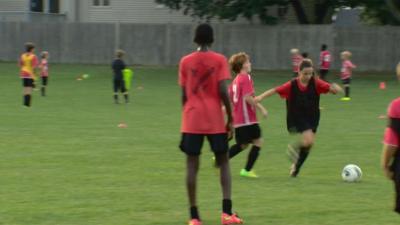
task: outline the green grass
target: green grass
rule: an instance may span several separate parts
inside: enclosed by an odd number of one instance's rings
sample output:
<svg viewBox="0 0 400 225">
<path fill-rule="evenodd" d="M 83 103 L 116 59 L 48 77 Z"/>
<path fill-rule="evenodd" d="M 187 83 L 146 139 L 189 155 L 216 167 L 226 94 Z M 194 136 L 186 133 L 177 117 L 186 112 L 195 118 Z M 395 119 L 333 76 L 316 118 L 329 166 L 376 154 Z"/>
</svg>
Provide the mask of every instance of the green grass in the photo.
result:
<svg viewBox="0 0 400 225">
<path fill-rule="evenodd" d="M 7 225 L 174 225 L 184 224 L 188 217 L 187 202 L 184 184 L 184 156 L 177 148 L 180 137 L 180 91 L 177 85 L 176 68 L 148 67 L 136 68 L 130 105 L 113 105 L 111 93 L 111 74 L 108 66 L 82 65 L 51 65 L 51 75 L 47 97 L 43 98 L 35 91 L 32 109 L 22 108 L 21 86 L 15 63 L 0 63 L 0 138 L 0 225 Z M 384 178 L 379 166 L 382 136 L 386 121 L 376 118 L 386 112 L 387 104 L 399 94 L 399 87 L 392 74 L 359 73 L 354 80 L 352 102 L 340 102 L 338 96 L 322 96 L 321 104 L 324 108 L 316 144 L 311 155 L 298 179 L 289 179 L 288 174 L 289 163 L 285 154 L 287 144 L 291 139 L 285 128 L 285 102 L 275 95 L 263 103 L 269 109 L 270 117 L 261 122 L 265 142 L 256 169 L 261 177 L 257 180 L 243 179 L 237 175 L 245 162 L 247 154 L 243 153 L 232 161 L 234 209 L 246 220 L 246 224 L 257 225 L 273 224 L 278 225 L 390 225 L 399 224 L 399 217 L 391 211 L 394 193 L 392 184 Z M 203 150 L 201 171 L 199 175 L 199 205 L 204 224 L 219 224 L 220 204 L 221 198 L 218 177 L 211 167 L 209 148 L 206 144 Z M 258 93 L 288 80 L 291 72 L 254 71 L 255 86 Z M 365 174 L 361 183 L 349 184 L 341 181 L 340 172 L 344 165 L 350 163 L 358 164 Z M 92 75 L 88 80 L 76 81 L 76 76 L 85 73 Z M 377 88 L 380 81 L 387 81 L 387 90 L 382 91 Z M 117 128 L 119 122 L 126 122 L 129 127 L 125 129 Z M 137 86 L 144 86 L 143 90 L 138 90 Z"/>
</svg>

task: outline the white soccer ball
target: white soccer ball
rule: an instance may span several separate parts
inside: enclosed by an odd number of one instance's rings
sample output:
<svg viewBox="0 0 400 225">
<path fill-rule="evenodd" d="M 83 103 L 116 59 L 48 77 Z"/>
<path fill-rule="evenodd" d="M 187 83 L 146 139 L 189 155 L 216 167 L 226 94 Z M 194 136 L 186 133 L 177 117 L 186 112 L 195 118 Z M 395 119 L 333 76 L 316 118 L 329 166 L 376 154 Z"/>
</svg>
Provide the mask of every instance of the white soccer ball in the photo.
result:
<svg viewBox="0 0 400 225">
<path fill-rule="evenodd" d="M 361 180 L 362 176 L 362 170 L 358 166 L 353 164 L 349 164 L 344 167 L 342 173 L 342 177 L 345 182 L 357 182 Z"/>
</svg>

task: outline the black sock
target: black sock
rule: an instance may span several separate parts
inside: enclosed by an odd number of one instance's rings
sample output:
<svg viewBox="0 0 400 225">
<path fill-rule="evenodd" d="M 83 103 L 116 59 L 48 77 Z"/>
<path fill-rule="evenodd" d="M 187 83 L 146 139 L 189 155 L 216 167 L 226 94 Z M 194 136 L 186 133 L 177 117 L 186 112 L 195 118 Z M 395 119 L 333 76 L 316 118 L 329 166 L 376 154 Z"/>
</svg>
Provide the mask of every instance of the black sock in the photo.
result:
<svg viewBox="0 0 400 225">
<path fill-rule="evenodd" d="M 44 96 L 45 96 L 45 87 L 41 87 L 41 95 Z"/>
<path fill-rule="evenodd" d="M 297 175 L 304 162 L 305 162 L 309 154 L 309 151 L 311 147 L 300 147 L 299 157 L 295 165 L 295 169 L 296 173 L 295 175 Z"/>
<path fill-rule="evenodd" d="M 351 87 L 347 86 L 345 88 L 345 97 L 350 97 L 350 88 Z"/>
<path fill-rule="evenodd" d="M 200 219 L 197 207 L 196 206 L 192 206 L 191 208 L 190 206 L 190 214 L 192 219 L 196 219 L 200 220 Z"/>
<path fill-rule="evenodd" d="M 245 168 L 246 171 L 251 171 L 259 155 L 260 147 L 252 145 L 254 146 L 252 147 L 248 156 L 248 160 Z"/>
<path fill-rule="evenodd" d="M 126 103 L 128 103 L 129 99 L 128 94 L 124 94 L 125 102 Z"/>
<path fill-rule="evenodd" d="M 118 94 L 114 94 L 114 99 L 115 103 L 118 103 Z"/>
<path fill-rule="evenodd" d="M 229 199 L 223 199 L 223 213 L 225 213 L 229 215 L 232 215 L 232 201 Z"/>
<path fill-rule="evenodd" d="M 232 158 L 238 154 L 242 151 L 244 150 L 242 149 L 240 144 L 236 144 L 232 146 L 229 150 L 229 157 Z"/>
<path fill-rule="evenodd" d="M 31 95 L 24 95 L 24 104 L 22 104 L 28 107 L 32 106 L 31 105 Z"/>
</svg>

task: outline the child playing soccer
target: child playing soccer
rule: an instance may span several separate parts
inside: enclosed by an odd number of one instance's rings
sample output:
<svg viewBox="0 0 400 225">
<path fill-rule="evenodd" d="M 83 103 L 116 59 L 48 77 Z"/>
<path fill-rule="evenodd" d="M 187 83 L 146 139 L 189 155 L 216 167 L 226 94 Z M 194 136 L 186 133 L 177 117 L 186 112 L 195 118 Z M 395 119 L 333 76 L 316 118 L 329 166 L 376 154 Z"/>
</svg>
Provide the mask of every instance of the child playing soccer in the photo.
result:
<svg viewBox="0 0 400 225">
<path fill-rule="evenodd" d="M 292 62 L 292 67 L 293 75 L 295 78 L 298 74 L 299 66 L 303 58 L 298 49 L 295 48 L 290 50 Z"/>
<path fill-rule="evenodd" d="M 41 95 L 44 96 L 46 95 L 46 89 L 48 82 L 48 75 L 49 77 L 48 68 L 48 60 L 49 54 L 47 51 L 43 51 L 41 54 L 41 60 L 39 65 L 40 71 L 41 81 L 42 79 Z"/>
<path fill-rule="evenodd" d="M 341 71 L 341 79 L 345 89 L 345 96 L 340 100 L 345 101 L 349 101 L 351 100 L 350 95 L 350 86 L 352 74 L 352 69 L 356 68 L 356 67 L 350 60 L 351 56 L 352 56 L 351 52 L 347 51 L 345 51 L 341 53 L 342 66 Z"/>
<path fill-rule="evenodd" d="M 240 171 L 240 176 L 254 178 L 258 177 L 252 169 L 259 155 L 262 143 L 261 130 L 258 124 L 256 113 L 256 107 L 260 110 L 265 117 L 267 116 L 267 110 L 259 103 L 254 100 L 254 85 L 250 74 L 251 70 L 251 65 L 249 56 L 242 52 L 231 56 L 229 61 L 232 71 L 237 74 L 231 85 L 229 90 L 234 109 L 233 108 L 234 116 L 234 123 L 236 144 L 230 148 L 229 153 L 230 158 L 232 158 L 245 149 L 246 149 L 249 144 L 253 144 L 249 153 L 247 162 L 245 168 Z"/>
<path fill-rule="evenodd" d="M 123 62 L 124 51 L 120 50 L 117 50 L 115 54 L 115 58 L 116 57 L 112 63 L 113 75 L 114 73 L 113 80 L 114 100 L 116 104 L 119 104 L 118 95 L 118 91 L 120 91 L 123 95 L 125 100 L 125 104 L 129 102 L 128 94 L 123 77 L 123 71 L 126 67 L 124 61 Z"/>
<path fill-rule="evenodd" d="M 394 211 L 400 214 L 400 149 L 399 151 L 400 145 L 400 97 L 391 102 L 388 111 L 388 115 L 389 121 L 388 126 L 385 131 L 383 149 L 381 163 L 382 168 L 387 178 L 393 181 L 395 188 L 395 195 L 396 193 L 395 202 L 395 206 Z"/>
<path fill-rule="evenodd" d="M 335 94 L 342 89 L 337 84 L 330 84 L 314 76 L 314 70 L 311 60 L 305 60 L 300 64 L 298 77 L 278 87 L 271 89 L 256 97 L 256 101 L 259 102 L 265 98 L 278 93 L 282 98 L 286 99 L 287 111 L 287 129 L 291 134 L 301 134 L 301 140 L 294 145 L 289 145 L 289 155 L 291 156 L 292 164 L 290 172 L 291 177 L 295 177 L 299 174 L 301 167 L 307 158 L 314 142 L 320 118 L 320 110 L 319 106 L 320 98 L 320 94 L 330 93 Z"/>
<path fill-rule="evenodd" d="M 326 81 L 326 77 L 329 71 L 330 67 L 331 59 L 331 55 L 330 51 L 327 50 L 327 46 L 326 44 L 322 44 L 321 49 L 319 62 L 320 70 L 319 69 L 321 79 Z"/>
<path fill-rule="evenodd" d="M 230 78 L 229 66 L 224 56 L 209 49 L 214 39 L 213 30 L 211 26 L 207 24 L 201 24 L 196 28 L 194 42 L 199 46 L 198 50 L 182 58 L 179 65 L 179 84 L 182 90 L 182 124 L 181 128 L 182 136 L 180 148 L 186 155 L 186 164 L 187 168 L 186 185 L 188 193 L 190 208 L 190 218 L 189 225 L 202 225 L 197 206 L 196 190 L 197 186 L 197 176 L 200 164 L 199 158 L 205 136 L 210 144 L 210 145 L 220 169 L 220 180 L 223 194 L 221 221 L 222 224 L 241 224 L 243 221 L 236 214 L 232 213 L 231 188 L 231 176 L 229 164 L 228 150 L 228 136 L 232 131 L 232 121 L 233 121 L 227 86 L 227 82 Z M 226 110 L 227 122 L 225 122 L 222 106 L 222 102 Z"/>
<path fill-rule="evenodd" d="M 26 52 L 21 55 L 19 61 L 20 71 L 20 75 L 24 89 L 23 90 L 23 105 L 27 107 L 31 107 L 32 95 L 32 90 L 34 86 L 34 82 L 36 78 L 37 68 L 38 64 L 38 60 L 35 54 L 34 53 L 35 47 L 33 43 L 29 42 L 25 44 Z"/>
</svg>

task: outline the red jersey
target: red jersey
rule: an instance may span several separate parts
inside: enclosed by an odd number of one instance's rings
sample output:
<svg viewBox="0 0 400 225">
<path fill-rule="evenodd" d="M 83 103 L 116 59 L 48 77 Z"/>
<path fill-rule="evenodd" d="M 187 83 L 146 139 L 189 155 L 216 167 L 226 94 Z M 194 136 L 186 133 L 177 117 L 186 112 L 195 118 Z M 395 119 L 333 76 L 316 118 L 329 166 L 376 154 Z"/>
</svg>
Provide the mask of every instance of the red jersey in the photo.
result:
<svg viewBox="0 0 400 225">
<path fill-rule="evenodd" d="M 391 145 L 397 147 L 399 147 L 399 136 L 392 128 L 388 127 L 385 129 L 384 138 L 384 144 Z M 389 106 L 388 111 L 388 116 L 389 118 L 393 118 L 400 119 L 400 98 L 395 98 L 397 99 L 393 100 Z"/>
<path fill-rule="evenodd" d="M 327 50 L 323 51 L 321 51 L 320 54 L 320 69 L 327 70 L 329 70 L 331 62 L 331 55 L 329 51 Z"/>
<path fill-rule="evenodd" d="M 292 66 L 293 72 L 297 72 L 295 73 L 299 72 L 299 68 L 301 61 L 302 63 L 303 57 L 299 54 L 295 54 L 297 55 L 293 55 L 292 58 Z"/>
<path fill-rule="evenodd" d="M 352 69 L 357 67 L 349 60 L 345 60 L 342 62 L 341 75 L 341 79 L 346 79 L 351 78 L 352 73 Z"/>
<path fill-rule="evenodd" d="M 41 70 L 40 75 L 41 73 L 41 77 L 48 77 L 48 63 L 47 59 L 42 59 L 39 66 Z"/>
<path fill-rule="evenodd" d="M 219 91 L 219 81 L 230 79 L 231 77 L 227 60 L 224 56 L 212 51 L 198 52 L 194 52 L 182 58 L 179 67 L 179 82 L 180 86 L 185 88 L 187 100 L 183 108 L 181 132 L 185 133 L 206 134 L 226 133 L 225 121 Z"/>
<path fill-rule="evenodd" d="M 258 123 L 256 113 L 256 108 L 246 102 L 245 97 L 248 96 L 254 96 L 255 94 L 253 82 L 251 76 L 248 74 L 238 74 L 230 86 L 229 91 L 231 99 L 233 103 L 234 128 L 238 127 L 245 126 L 253 124 Z"/>
<path fill-rule="evenodd" d="M 314 78 L 315 82 L 315 87 L 318 95 L 322 94 L 327 93 L 330 91 L 330 84 L 318 78 Z M 280 86 L 275 89 L 277 93 L 282 97 L 280 98 L 289 99 L 291 92 L 291 81 L 289 81 L 284 84 Z M 307 91 L 308 86 L 305 86 L 301 83 L 299 78 L 295 78 L 297 82 L 298 87 L 300 91 L 305 92 Z"/>
<path fill-rule="evenodd" d="M 20 57 L 19 61 L 19 65 L 21 68 L 20 73 L 20 77 L 23 78 L 33 78 L 34 76 L 34 70 L 38 65 L 38 60 L 36 56 L 36 55 L 33 54 L 28 52 L 27 53 L 23 53 Z"/>
</svg>

